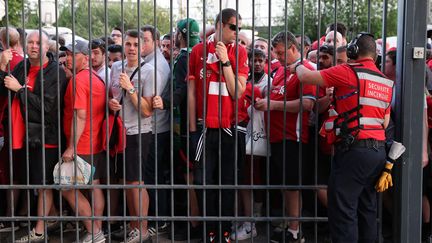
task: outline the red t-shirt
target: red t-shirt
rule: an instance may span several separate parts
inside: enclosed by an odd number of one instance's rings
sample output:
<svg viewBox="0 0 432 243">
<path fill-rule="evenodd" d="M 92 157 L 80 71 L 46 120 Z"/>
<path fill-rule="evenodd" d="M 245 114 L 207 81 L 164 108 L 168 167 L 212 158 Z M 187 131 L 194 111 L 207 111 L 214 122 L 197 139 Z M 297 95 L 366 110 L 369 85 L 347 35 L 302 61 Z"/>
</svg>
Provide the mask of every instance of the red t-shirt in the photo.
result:
<svg viewBox="0 0 432 243">
<path fill-rule="evenodd" d="M 242 96 L 238 101 L 238 122 L 245 122 L 245 123 L 249 122 L 250 118 L 247 111 L 252 102 L 252 84 L 251 82 L 247 82 L 246 87 L 246 89 Z M 254 99 L 261 98 L 261 93 L 259 87 L 256 85 L 254 85 Z"/>
<path fill-rule="evenodd" d="M 3 123 L 4 122 L 7 120 L 7 114 L 5 114 L 5 112 L 8 102 L 8 97 L 6 96 L 0 96 L 0 137 L 3 136 L 7 135 L 8 134 L 4 134 L 4 130 Z M 23 60 L 23 57 L 20 55 L 14 50 L 12 50 L 12 59 L 9 63 L 11 72 L 15 67 L 15 66 Z"/>
<path fill-rule="evenodd" d="M 327 143 L 327 139 L 321 136 L 317 136 L 319 137 L 319 148 L 321 152 L 327 155 L 330 155 L 332 152 L 332 144 Z M 323 112 L 319 114 L 319 121 L 318 130 L 321 129 L 321 128 L 323 124 L 329 117 L 329 112 L 328 114 L 329 107 L 327 107 L 327 109 Z M 319 98 L 326 96 L 326 87 L 319 87 Z"/>
<path fill-rule="evenodd" d="M 340 97 L 353 92 L 353 87 L 357 87 L 357 78 L 354 72 L 348 64 L 343 64 L 319 71 L 327 87 L 335 86 L 335 96 Z M 361 129 L 356 138 L 360 140 L 365 139 L 374 139 L 382 141 L 386 139 L 384 130 L 363 130 Z M 380 73 L 372 59 L 363 59 L 361 60 L 357 60 L 357 63 L 362 64 L 361 69 L 368 69 Z M 336 100 L 336 110 L 339 114 L 339 110 L 348 110 L 354 107 L 354 105 L 347 102 L 341 102 L 338 100 Z M 386 111 L 385 115 L 390 114 L 390 106 Z"/>
<path fill-rule="evenodd" d="M 86 155 L 99 153 L 103 150 L 102 137 L 103 136 L 101 127 L 105 117 L 105 108 L 106 104 L 105 97 L 105 84 L 92 72 L 92 89 L 90 94 L 90 71 L 86 69 L 76 73 L 75 84 L 75 93 L 73 90 L 73 77 L 69 82 L 64 99 L 64 131 L 68 142 L 72 136 L 71 132 L 71 128 L 73 124 L 73 114 L 74 109 L 79 110 L 86 110 L 86 124 L 77 144 L 77 153 Z M 92 125 L 92 137 L 90 137 L 90 121 Z M 92 101 L 92 110 L 90 110 L 90 104 Z"/>
<path fill-rule="evenodd" d="M 204 81 L 203 72 L 203 60 L 204 44 L 200 43 L 193 47 L 192 51 L 190 55 L 189 64 L 189 80 L 195 80 L 196 96 L 196 110 L 197 118 L 203 118 L 203 85 Z M 241 46 L 238 46 L 238 75 L 246 78 L 247 80 L 249 70 L 247 54 L 246 49 Z M 232 70 L 236 71 L 236 45 L 231 44 L 226 46 L 227 48 L 228 57 L 232 67 Z M 206 70 L 207 74 L 206 81 L 206 92 L 208 92 L 211 73 L 212 71 L 207 68 Z M 214 45 L 214 42 L 208 40 L 207 44 Z M 235 102 L 233 99 L 233 105 Z M 207 57 L 204 58 L 207 59 Z"/>
<path fill-rule="evenodd" d="M 308 124 L 310 112 L 303 110 L 302 117 L 299 116 L 299 112 L 293 113 L 288 111 L 284 114 L 284 111 L 271 110 L 270 113 L 270 134 L 269 138 L 272 143 L 282 142 L 283 139 L 298 141 L 302 140 L 303 144 L 308 142 L 309 134 Z M 296 74 L 290 74 L 288 67 L 285 74 L 285 68 L 281 66 L 276 72 L 273 80 L 269 99 L 277 101 L 284 101 L 284 97 L 286 97 L 286 101 L 292 101 L 300 98 L 300 94 L 303 93 L 303 99 L 310 99 L 315 100 L 316 90 L 316 86 L 312 85 L 303 84 L 303 90 L 301 90 L 300 82 Z M 315 70 L 306 59 L 303 62 L 304 66 L 311 70 Z M 285 135 L 283 134 L 284 124 L 284 116 L 286 117 L 285 131 Z M 300 136 L 300 119 L 302 118 L 302 130 Z M 285 76 L 286 77 L 286 85 L 284 85 Z"/>
<path fill-rule="evenodd" d="M 11 106 L 12 124 L 12 133 L 13 141 L 12 145 L 13 149 L 18 149 L 22 148 L 24 144 L 25 134 L 25 123 L 21 111 L 19 98 L 16 95 L 13 99 Z M 29 92 L 33 92 L 34 85 L 40 70 L 40 66 L 31 66 L 29 69 L 27 79 L 27 88 Z M 46 69 L 48 62 L 42 66 Z M 48 147 L 52 147 L 50 144 Z"/>
</svg>

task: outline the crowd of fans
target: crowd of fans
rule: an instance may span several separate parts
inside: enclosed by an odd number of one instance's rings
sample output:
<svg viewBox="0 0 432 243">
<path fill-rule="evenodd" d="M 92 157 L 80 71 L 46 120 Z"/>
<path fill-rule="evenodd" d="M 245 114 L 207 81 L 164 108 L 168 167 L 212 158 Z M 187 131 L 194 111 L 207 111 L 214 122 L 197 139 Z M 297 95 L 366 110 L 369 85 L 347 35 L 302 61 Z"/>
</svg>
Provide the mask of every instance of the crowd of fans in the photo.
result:
<svg viewBox="0 0 432 243">
<path fill-rule="evenodd" d="M 92 185 L 128 185 L 127 189 L 102 189 L 96 186 L 89 190 L 61 189 L 61 197 L 57 196 L 60 190 L 37 187 L 29 193 L 19 189 L 4 190 L 2 196 L 3 216 L 53 216 L 77 215 L 89 217 L 81 221 L 85 230 L 79 242 L 104 242 L 109 236 L 127 242 L 144 242 L 156 234 L 169 233 L 176 240 L 201 238 L 206 242 L 227 242 L 252 238 L 259 234 L 255 221 L 206 221 L 192 220 L 187 222 L 149 221 L 139 217 L 154 216 L 228 216 L 240 215 L 250 217 L 286 216 L 295 218 L 304 215 L 326 216 L 328 203 L 326 186 L 329 178 L 333 149 L 318 133 L 334 103 L 334 88 L 301 84 L 288 67 L 300 61 L 309 70 L 322 70 L 352 62 L 347 55 L 347 28 L 341 23 L 329 24 L 324 36 L 313 42 L 307 36 L 278 33 L 271 40 L 260 37 L 249 38 L 241 29 L 241 17 L 233 9 L 225 9 L 216 18 L 213 30 L 200 34 L 200 26 L 194 19 L 181 19 L 173 33 L 161 36 L 155 27 L 148 25 L 132 30 L 112 29 L 111 35 L 93 39 L 88 42 L 78 40 L 68 45 L 45 34 L 36 30 L 27 34 L 12 27 L 0 29 L 0 41 L 3 48 L 0 58 L 0 183 L 6 184 L 54 185 L 53 169 L 60 158 L 65 164 L 75 160 L 77 155 L 95 167 Z M 236 191 L 230 187 L 204 189 L 156 189 L 150 185 L 168 185 L 172 183 L 196 185 L 321 185 L 316 191 L 295 189 L 271 190 L 267 201 L 265 189 L 238 189 L 238 205 L 234 205 Z M 303 242 L 313 230 L 296 220 L 273 220 L 271 242 Z M 268 159 L 247 152 L 248 136 L 258 128 L 250 128 L 256 119 L 252 113 L 264 120 L 265 139 L 271 143 Z M 51 232 L 58 229 L 60 221 L 39 218 L 17 242 L 43 242 Z M 379 56 L 375 57 L 377 68 L 385 64 L 384 75 L 396 82 L 396 47 L 386 51 L 386 62 L 381 65 Z M 106 122 L 110 113 L 117 122 L 117 148 L 107 139 Z M 432 87 L 425 81 L 425 133 L 427 138 L 432 102 L 428 92 Z M 24 220 L 17 222 L 0 222 L 0 232 L 12 232 L 29 224 Z M 384 194 L 384 216 L 391 219 L 391 191 Z M 430 236 L 430 212 L 423 210 L 424 238 Z M 115 216 L 136 216 L 129 221 L 90 219 L 106 215 Z M 394 115 L 390 108 L 392 118 L 386 132 L 388 141 L 393 140 Z M 428 184 L 429 176 L 425 176 L 424 208 L 429 210 Z M 422 163 L 428 173 L 427 141 L 425 141 Z M 330 239 L 325 224 L 319 231 L 322 238 Z M 431 73 L 432 61 L 428 55 L 427 70 Z M 318 212 L 314 206 L 314 194 L 318 199 Z M 60 211 L 60 199 L 66 202 Z M 65 229 L 75 226 L 64 224 Z M 392 107 L 395 100 L 393 91 Z"/>
</svg>

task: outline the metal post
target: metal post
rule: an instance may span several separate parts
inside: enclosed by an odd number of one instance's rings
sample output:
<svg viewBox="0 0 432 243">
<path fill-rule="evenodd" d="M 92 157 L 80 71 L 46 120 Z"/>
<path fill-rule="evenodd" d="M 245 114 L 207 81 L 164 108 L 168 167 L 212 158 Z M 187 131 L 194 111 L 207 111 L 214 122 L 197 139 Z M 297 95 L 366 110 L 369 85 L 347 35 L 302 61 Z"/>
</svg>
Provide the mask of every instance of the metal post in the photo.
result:
<svg viewBox="0 0 432 243">
<path fill-rule="evenodd" d="M 419 59 L 413 59 L 413 47 L 425 48 L 426 38 L 425 34 L 426 28 L 426 22 L 427 0 L 419 1 L 400 0 L 398 3 L 398 40 L 397 61 L 397 75 L 396 88 L 397 92 L 396 105 L 396 124 L 401 124 L 396 131 L 396 139 L 401 141 L 408 148 L 401 160 L 396 165 L 395 187 L 394 226 L 394 242 L 420 242 L 421 229 L 422 171 L 421 165 L 422 157 L 422 140 L 417 138 L 421 137 L 423 121 L 419 118 L 423 108 L 425 61 L 424 57 Z"/>
</svg>

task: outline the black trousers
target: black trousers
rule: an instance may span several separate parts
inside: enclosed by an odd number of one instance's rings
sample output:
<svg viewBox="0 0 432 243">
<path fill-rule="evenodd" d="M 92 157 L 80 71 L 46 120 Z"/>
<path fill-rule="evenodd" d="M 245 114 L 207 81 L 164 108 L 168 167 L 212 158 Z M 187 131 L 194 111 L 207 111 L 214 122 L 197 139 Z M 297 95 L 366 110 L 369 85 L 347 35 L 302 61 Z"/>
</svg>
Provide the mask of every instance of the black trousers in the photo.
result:
<svg viewBox="0 0 432 243">
<path fill-rule="evenodd" d="M 206 135 L 205 154 L 195 169 L 194 174 L 194 179 L 196 184 L 203 184 L 204 180 L 206 185 L 218 185 L 220 180 L 220 185 L 234 185 L 235 179 L 235 132 L 231 136 L 224 131 L 219 129 L 215 129 L 207 128 Z M 207 189 L 205 192 L 205 202 L 200 201 L 201 212 L 203 212 L 202 207 L 204 204 L 206 208 L 206 212 L 205 216 L 234 216 L 234 190 L 230 189 L 221 189 L 220 198 L 219 197 L 219 190 L 213 190 Z M 207 232 L 211 231 L 215 232 L 218 228 L 217 222 L 213 221 L 207 221 Z M 222 221 L 221 224 L 222 232 L 226 231 L 230 232 L 231 222 L 229 221 Z M 204 191 L 199 190 L 199 196 L 202 200 Z M 220 163 L 219 162 L 219 147 L 221 152 Z M 219 131 L 221 135 L 221 137 L 219 141 Z M 244 136 L 240 132 L 238 136 Z"/>
<path fill-rule="evenodd" d="M 328 213 L 332 243 L 375 242 L 377 235 L 377 193 L 374 187 L 384 167 L 386 154 L 383 146 L 379 148 L 357 147 L 353 147 L 347 151 L 343 152 L 337 150 L 332 164 L 328 187 Z"/>
<path fill-rule="evenodd" d="M 169 184 L 170 176 L 170 132 L 157 133 L 157 145 L 156 142 L 155 133 L 151 137 L 150 148 L 148 156 L 147 162 L 144 169 L 144 180 L 145 184 L 152 185 L 158 184 L 160 185 Z M 170 190 L 164 189 L 157 189 L 157 204 L 158 216 L 169 216 L 169 211 L 171 199 L 169 198 Z M 148 189 L 150 203 L 149 204 L 149 215 L 156 216 L 156 189 Z M 155 146 L 157 146 L 157 157 L 156 155 Z M 157 176 L 157 184 L 156 181 L 156 174 Z M 157 165 L 157 171 L 156 168 L 156 163 Z"/>
</svg>

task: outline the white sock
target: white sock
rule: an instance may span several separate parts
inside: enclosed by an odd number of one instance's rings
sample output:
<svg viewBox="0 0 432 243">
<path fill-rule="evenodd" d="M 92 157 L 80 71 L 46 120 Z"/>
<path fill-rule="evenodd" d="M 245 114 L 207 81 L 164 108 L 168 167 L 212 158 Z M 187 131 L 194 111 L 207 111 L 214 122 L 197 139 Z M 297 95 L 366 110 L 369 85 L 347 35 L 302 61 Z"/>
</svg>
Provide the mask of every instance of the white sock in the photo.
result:
<svg viewBox="0 0 432 243">
<path fill-rule="evenodd" d="M 297 230 L 299 229 L 295 230 L 288 228 L 288 231 L 291 232 L 294 238 L 294 239 L 298 239 L 298 236 L 299 230 Z"/>
</svg>

